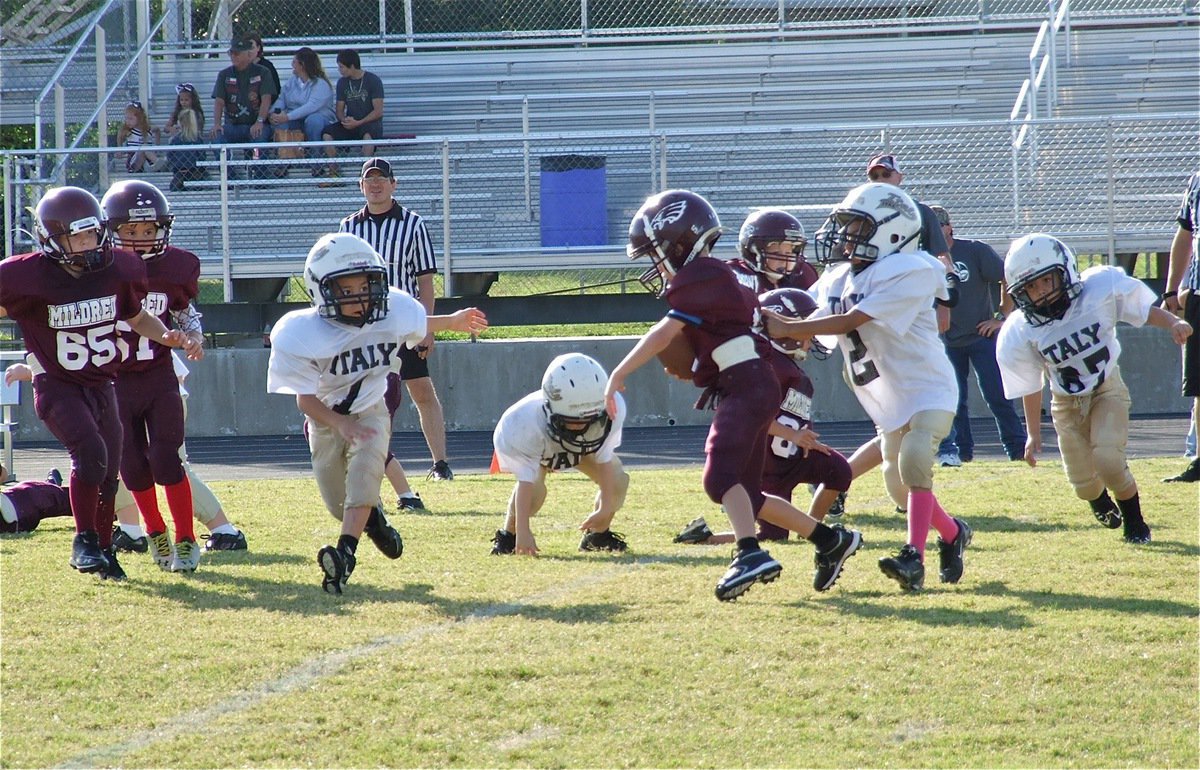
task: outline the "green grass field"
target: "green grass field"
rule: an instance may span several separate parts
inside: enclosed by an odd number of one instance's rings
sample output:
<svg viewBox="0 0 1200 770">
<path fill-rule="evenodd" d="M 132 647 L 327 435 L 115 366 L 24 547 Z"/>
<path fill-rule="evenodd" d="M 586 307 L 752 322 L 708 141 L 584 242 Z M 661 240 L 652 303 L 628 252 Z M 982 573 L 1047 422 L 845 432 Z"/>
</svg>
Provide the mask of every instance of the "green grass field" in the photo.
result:
<svg viewBox="0 0 1200 770">
<path fill-rule="evenodd" d="M 258 481 L 212 485 L 250 538 L 250 553 L 208 556 L 194 576 L 161 574 L 144 554 L 124 557 L 130 581 L 111 585 L 69 570 L 70 522 L 52 519 L 34 534 L 0 539 L 2 685 L 0 763 L 5 767 L 64 766 L 179 767 L 1198 767 L 1197 488 L 1157 482 L 1180 468 L 1176 457 L 1133 462 L 1155 542 L 1136 548 L 1100 527 L 1069 491 L 1060 467 L 980 461 L 938 474 L 939 498 L 976 529 L 962 584 L 943 587 L 932 572 L 922 593 L 905 596 L 874 564 L 903 541 L 904 527 L 873 472 L 851 491 L 848 520 L 867 540 L 834 589 L 821 595 L 811 589 L 812 549 L 806 542 L 774 546 L 784 576 L 728 605 L 713 599 L 713 585 L 729 561 L 727 548 L 673 545 L 671 536 L 697 514 L 719 527 L 725 519 L 700 491 L 698 468 L 634 472 L 629 501 L 614 526 L 632 545 L 627 556 L 578 553 L 578 526 L 593 490 L 578 473 L 553 478 L 546 510 L 535 523 L 541 558 L 490 557 L 487 549 L 511 485 L 507 477 L 468 477 L 421 489 L 434 514 L 393 516 L 407 543 L 403 559 L 389 563 L 364 540 L 357 569 L 343 598 L 322 594 L 314 553 L 337 534 L 310 481 Z"/>
</svg>

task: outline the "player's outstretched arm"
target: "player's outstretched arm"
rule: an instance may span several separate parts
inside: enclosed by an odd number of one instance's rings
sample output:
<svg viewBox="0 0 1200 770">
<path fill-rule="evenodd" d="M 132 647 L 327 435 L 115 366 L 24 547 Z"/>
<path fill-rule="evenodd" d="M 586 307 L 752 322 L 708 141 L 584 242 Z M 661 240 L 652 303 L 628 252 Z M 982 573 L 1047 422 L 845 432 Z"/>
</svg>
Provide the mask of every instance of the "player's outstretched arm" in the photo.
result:
<svg viewBox="0 0 1200 770">
<path fill-rule="evenodd" d="M 183 348 L 189 359 L 196 360 L 204 354 L 194 339 L 189 339 L 186 334 L 178 330 L 168 330 L 156 316 L 143 310 L 127 322 L 134 331 L 143 336 L 172 348 Z"/>
<path fill-rule="evenodd" d="M 1035 467 L 1037 463 L 1037 456 L 1041 451 L 1042 447 L 1041 426 L 1041 414 L 1042 392 L 1040 390 L 1034 393 L 1028 394 L 1022 397 L 1022 405 L 1026 423 L 1027 438 L 1024 459 L 1031 467 Z"/>
<path fill-rule="evenodd" d="M 856 309 L 846 313 L 820 317 L 815 319 L 788 319 L 768 309 L 763 309 L 762 314 L 770 337 L 785 337 L 802 340 L 818 335 L 837 335 L 846 334 L 858 328 L 872 319 L 872 317 Z"/>
<path fill-rule="evenodd" d="M 1160 307 L 1151 307 L 1147 320 L 1148 324 L 1167 330 L 1176 344 L 1183 345 L 1193 332 L 1190 324 L 1172 313 Z"/>
<path fill-rule="evenodd" d="M 320 400 L 316 395 L 306 394 L 296 395 L 298 409 L 307 417 L 320 424 L 335 430 L 349 443 L 353 443 L 357 440 L 364 440 L 372 438 L 376 433 L 375 429 L 365 425 L 348 415 L 344 415 L 334 411 Z"/>
<path fill-rule="evenodd" d="M 431 332 L 442 331 L 453 331 L 474 334 L 480 334 L 488 328 L 488 322 L 485 314 L 479 309 L 473 307 L 463 309 L 448 315 L 428 315 L 426 324 Z"/>
<path fill-rule="evenodd" d="M 615 398 L 616 393 L 625 390 L 624 381 L 628 376 L 654 358 L 667 347 L 677 335 L 681 334 L 684 326 L 683 322 L 668 316 L 663 318 L 642 336 L 634 347 L 617 366 L 610 375 L 605 394 L 607 410 L 611 418 L 615 419 L 617 414 Z"/>
<path fill-rule="evenodd" d="M 536 541 L 531 529 L 530 521 L 534 511 L 535 488 L 532 482 L 518 481 L 512 497 L 516 541 L 515 546 L 515 554 L 535 556 L 539 553 Z"/>
<path fill-rule="evenodd" d="M 33 378 L 33 373 L 31 367 L 23 363 L 14 363 L 8 367 L 5 371 L 4 381 L 6 385 L 11 385 L 15 382 L 32 382 Z"/>
</svg>

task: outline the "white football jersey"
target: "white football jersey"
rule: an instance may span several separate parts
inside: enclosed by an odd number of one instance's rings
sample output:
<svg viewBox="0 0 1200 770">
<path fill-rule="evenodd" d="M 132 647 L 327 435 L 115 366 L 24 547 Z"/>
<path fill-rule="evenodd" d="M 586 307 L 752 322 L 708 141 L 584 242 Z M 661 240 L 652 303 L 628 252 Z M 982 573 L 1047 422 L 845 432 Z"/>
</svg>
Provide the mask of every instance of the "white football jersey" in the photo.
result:
<svg viewBox="0 0 1200 770">
<path fill-rule="evenodd" d="M 344 414 L 354 414 L 366 410 L 385 396 L 387 373 L 400 370 L 399 350 L 401 345 L 415 347 L 426 336 L 427 320 L 424 307 L 405 292 L 392 288 L 389 293 L 389 307 L 386 317 L 360 328 L 321 318 L 316 307 L 289 312 L 272 328 L 267 383 L 267 392 L 294 395 L 315 395 L 326 405 Z"/>
<path fill-rule="evenodd" d="M 494 431 L 493 440 L 500 470 L 513 473 L 518 481 L 533 482 L 537 480 L 540 468 L 555 471 L 573 468 L 579 464 L 582 455 L 565 447 L 550 435 L 543 394 L 540 390 L 529 394 L 508 408 L 501 417 Z M 594 456 L 597 462 L 603 463 L 611 461 L 622 440 L 622 427 L 627 412 L 623 395 L 618 392 L 615 396 L 617 411 L 610 432 Z"/>
<path fill-rule="evenodd" d="M 1121 349 L 1114 330 L 1120 320 L 1138 327 L 1144 324 L 1156 299 L 1155 294 L 1142 281 L 1129 277 L 1120 268 L 1096 265 L 1081 275 L 1082 289 L 1078 297 L 1072 300 L 1064 317 L 1041 326 L 1032 326 L 1020 310 L 1009 314 L 998 336 L 997 353 L 1006 397 L 1012 399 L 1042 391 L 1044 374 L 1048 376 L 1052 392 L 1061 395 L 1077 395 L 1091 392 L 1103 382 L 1111 368 L 1116 365 Z"/>
<path fill-rule="evenodd" d="M 917 412 L 929 410 L 956 411 L 958 395 L 957 382 L 938 332 L 933 300 L 948 298 L 944 267 L 935 257 L 921 251 L 891 254 L 856 275 L 847 261 L 826 270 L 811 290 L 819 306 L 812 318 L 859 310 L 873 318 L 848 335 L 838 335 L 835 339 L 843 354 L 847 378 L 865 411 L 882 431 L 889 432 L 902 428 Z"/>
</svg>

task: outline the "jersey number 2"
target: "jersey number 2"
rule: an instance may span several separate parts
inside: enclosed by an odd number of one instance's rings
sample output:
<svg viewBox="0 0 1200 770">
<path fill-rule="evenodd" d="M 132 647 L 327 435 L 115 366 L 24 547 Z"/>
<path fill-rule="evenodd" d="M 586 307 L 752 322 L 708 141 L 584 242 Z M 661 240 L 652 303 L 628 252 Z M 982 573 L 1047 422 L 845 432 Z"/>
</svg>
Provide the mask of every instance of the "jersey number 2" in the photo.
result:
<svg viewBox="0 0 1200 770">
<path fill-rule="evenodd" d="M 852 345 L 847 364 L 853 384 L 859 386 L 866 385 L 880 376 L 875 363 L 868 358 L 869 352 L 858 331 L 854 330 L 846 334 Z"/>
</svg>

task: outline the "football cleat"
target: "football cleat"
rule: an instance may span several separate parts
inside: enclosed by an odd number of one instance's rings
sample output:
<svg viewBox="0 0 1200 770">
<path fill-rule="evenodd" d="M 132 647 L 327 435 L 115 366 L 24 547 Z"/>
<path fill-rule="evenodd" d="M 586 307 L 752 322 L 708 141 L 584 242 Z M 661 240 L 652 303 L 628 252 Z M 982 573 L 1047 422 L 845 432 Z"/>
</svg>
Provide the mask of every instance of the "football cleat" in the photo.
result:
<svg viewBox="0 0 1200 770">
<path fill-rule="evenodd" d="M 226 533 L 212 533 L 206 540 L 204 548 L 207 551 L 223 551 L 248 550 L 248 544 L 245 536 L 243 532 L 239 530 L 235 535 Z"/>
<path fill-rule="evenodd" d="M 60 471 L 56 468 L 52 468 L 48 471 L 45 482 L 61 487 L 63 486 L 63 477 Z"/>
<path fill-rule="evenodd" d="M 504 555 L 515 553 L 516 538 L 515 534 L 502 529 L 496 531 L 492 541 L 491 555 Z"/>
<path fill-rule="evenodd" d="M 895 557 L 884 557 L 879 560 L 879 567 L 884 574 L 897 581 L 903 590 L 918 590 L 922 589 L 925 572 L 920 553 L 911 544 L 905 544 Z"/>
<path fill-rule="evenodd" d="M 782 567 L 780 563 L 772 558 L 766 550 L 758 549 L 751 551 L 737 551 L 728 569 L 716 585 L 715 594 L 718 600 L 723 601 L 735 600 L 747 591 L 756 582 L 768 583 L 777 579 L 781 573 Z"/>
<path fill-rule="evenodd" d="M 99 545 L 98 533 L 93 531 L 84 531 L 76 534 L 73 539 L 72 554 L 69 561 L 70 566 L 82 573 L 92 573 L 99 572 L 107 568 L 107 560 Z"/>
<path fill-rule="evenodd" d="M 419 495 L 415 493 L 397 497 L 397 506 L 399 511 L 407 511 L 417 513 L 427 513 L 428 509 L 424 505 Z"/>
<path fill-rule="evenodd" d="M 673 540 L 674 543 L 699 544 L 704 543 L 714 535 L 713 531 L 709 527 L 703 517 L 697 517 L 684 528 Z"/>
<path fill-rule="evenodd" d="M 827 514 L 828 517 L 839 518 L 843 516 L 845 512 L 845 504 L 847 496 L 847 491 L 841 491 L 837 496 L 831 505 Z"/>
<path fill-rule="evenodd" d="M 627 544 L 622 534 L 614 533 L 609 530 L 601 532 L 585 532 L 579 546 L 579 551 L 593 551 L 626 552 Z"/>
<path fill-rule="evenodd" d="M 1106 495 L 1102 499 L 1107 500 L 1109 507 L 1103 510 L 1097 510 L 1093 509 L 1092 512 L 1097 521 L 1103 526 L 1110 529 L 1116 529 L 1122 525 L 1122 515 L 1116 505 Z"/>
<path fill-rule="evenodd" d="M 942 583 L 957 583 L 961 578 L 964 567 L 963 558 L 965 549 L 972 541 L 973 531 L 965 521 L 955 517 L 954 521 L 958 524 L 959 530 L 958 534 L 954 541 L 948 543 L 939 537 L 937 541 L 939 552 L 939 577 Z"/>
<path fill-rule="evenodd" d="M 838 538 L 837 545 L 825 552 L 817 552 L 815 558 L 815 567 L 813 585 L 816 591 L 825 591 L 832 587 L 839 578 L 846 560 L 855 554 L 862 544 L 862 538 L 861 533 L 855 530 L 847 530 L 839 526 L 834 530 Z"/>
<path fill-rule="evenodd" d="M 107 566 L 99 571 L 99 575 L 103 579 L 117 581 L 122 581 L 126 580 L 127 576 L 117 559 L 117 548 L 109 546 L 104 552 L 107 562 Z"/>
<path fill-rule="evenodd" d="M 1175 476 L 1162 479 L 1163 482 L 1170 483 L 1175 483 L 1179 482 L 1186 483 L 1194 483 L 1200 481 L 1200 459 L 1193 459 L 1185 469 L 1185 470 Z"/>
<path fill-rule="evenodd" d="M 399 559 L 403 552 L 403 541 L 397 530 L 391 526 L 380 507 L 374 507 L 371 511 L 364 530 L 375 546 L 389 559 Z"/>
<path fill-rule="evenodd" d="M 945 452 L 938 455 L 938 462 L 943 467 L 961 467 L 962 461 L 960 457 L 955 453 Z"/>
<path fill-rule="evenodd" d="M 427 480 L 440 481 L 452 481 L 454 478 L 454 474 L 446 460 L 440 460 L 435 462 L 427 475 Z"/>
<path fill-rule="evenodd" d="M 148 533 L 149 543 L 149 553 L 156 564 L 163 570 L 170 571 L 175 557 L 174 548 L 168 534 L 164 531 L 155 533 Z"/>
<path fill-rule="evenodd" d="M 356 559 L 354 555 L 334 546 L 324 546 L 318 553 L 318 563 L 324 574 L 322 586 L 324 591 L 331 594 L 341 595 L 346 584 L 356 564 Z"/>
<path fill-rule="evenodd" d="M 148 551 L 149 543 L 148 538 L 144 535 L 137 538 L 132 537 L 119 526 L 115 526 L 112 535 L 112 544 L 115 549 L 119 551 L 145 553 Z"/>
<path fill-rule="evenodd" d="M 1148 525 L 1143 520 L 1138 522 L 1125 522 L 1123 537 L 1124 541 L 1133 544 L 1147 544 L 1151 542 L 1151 531 Z"/>
<path fill-rule="evenodd" d="M 170 565 L 170 571 L 175 573 L 184 572 L 192 573 L 198 568 L 201 555 L 201 549 L 194 539 L 183 539 L 175 544 L 175 553 Z"/>
</svg>

